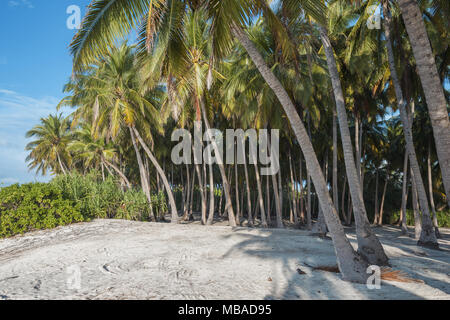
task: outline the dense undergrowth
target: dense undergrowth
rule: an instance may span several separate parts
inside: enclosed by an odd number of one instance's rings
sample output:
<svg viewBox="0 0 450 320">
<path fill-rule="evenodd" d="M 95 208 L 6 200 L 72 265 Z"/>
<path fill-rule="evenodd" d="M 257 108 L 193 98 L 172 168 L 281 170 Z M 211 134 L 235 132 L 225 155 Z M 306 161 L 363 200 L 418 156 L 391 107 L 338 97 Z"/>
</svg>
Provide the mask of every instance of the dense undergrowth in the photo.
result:
<svg viewBox="0 0 450 320">
<path fill-rule="evenodd" d="M 0 237 L 8 237 L 39 229 L 48 229 L 73 223 L 88 221 L 97 218 L 110 218 L 143 221 L 148 221 L 150 217 L 150 208 L 143 192 L 135 189 L 123 190 L 112 177 L 107 177 L 104 182 L 98 172 L 92 172 L 84 176 L 76 174 L 58 176 L 48 183 L 32 183 L 20 185 L 16 184 L 0 189 Z M 152 195 L 152 208 L 156 215 L 165 213 L 167 209 L 165 194 Z"/>
</svg>

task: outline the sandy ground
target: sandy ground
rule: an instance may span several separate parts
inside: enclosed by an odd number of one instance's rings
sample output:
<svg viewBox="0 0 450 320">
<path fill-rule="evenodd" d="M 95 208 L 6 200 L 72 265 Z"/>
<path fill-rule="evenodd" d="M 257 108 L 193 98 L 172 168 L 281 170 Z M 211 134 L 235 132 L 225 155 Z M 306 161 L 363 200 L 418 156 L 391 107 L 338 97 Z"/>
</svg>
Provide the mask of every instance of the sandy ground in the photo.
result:
<svg viewBox="0 0 450 320">
<path fill-rule="evenodd" d="M 412 277 L 425 283 L 404 283 L 383 281 L 380 289 L 369 290 L 366 285 L 355 284 L 342 281 L 339 274 L 322 271 L 314 271 L 311 266 L 325 265 L 332 266 L 336 264 L 332 241 L 311 236 L 306 231 L 294 230 L 231 228 L 223 226 L 178 225 L 145 223 L 115 220 L 97 220 L 93 222 L 62 227 L 52 230 L 34 232 L 23 236 L 0 240 L 0 300 L 5 299 L 450 299 L 450 230 L 442 230 L 445 239 L 440 240 L 441 251 L 417 248 L 413 239 L 401 235 L 400 231 L 393 227 L 375 228 L 395 269 L 405 271 Z M 349 228 L 349 236 L 354 244 L 354 235 Z"/>
</svg>

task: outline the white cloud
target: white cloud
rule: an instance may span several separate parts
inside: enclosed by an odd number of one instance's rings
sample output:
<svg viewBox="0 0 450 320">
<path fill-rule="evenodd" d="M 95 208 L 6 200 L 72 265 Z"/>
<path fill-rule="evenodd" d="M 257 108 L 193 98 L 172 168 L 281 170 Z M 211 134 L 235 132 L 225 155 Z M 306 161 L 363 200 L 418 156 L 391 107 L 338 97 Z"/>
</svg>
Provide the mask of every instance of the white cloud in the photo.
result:
<svg viewBox="0 0 450 320">
<path fill-rule="evenodd" d="M 9 6 L 12 7 L 24 6 L 30 9 L 33 9 L 34 7 L 34 5 L 30 2 L 32 1 L 26 0 L 10 0 L 8 3 Z"/>
<path fill-rule="evenodd" d="M 34 172 L 29 172 L 25 161 L 27 154 L 25 147 L 29 140 L 25 138 L 25 133 L 38 123 L 40 118 L 48 116 L 51 113 L 55 114 L 58 101 L 56 98 L 52 97 L 35 98 L 23 95 L 17 92 L 0 88 L 0 183 L 9 184 L 18 182 L 22 183 L 36 181 L 34 180 L 44 181 L 48 180 L 48 177 L 36 176 Z"/>
</svg>

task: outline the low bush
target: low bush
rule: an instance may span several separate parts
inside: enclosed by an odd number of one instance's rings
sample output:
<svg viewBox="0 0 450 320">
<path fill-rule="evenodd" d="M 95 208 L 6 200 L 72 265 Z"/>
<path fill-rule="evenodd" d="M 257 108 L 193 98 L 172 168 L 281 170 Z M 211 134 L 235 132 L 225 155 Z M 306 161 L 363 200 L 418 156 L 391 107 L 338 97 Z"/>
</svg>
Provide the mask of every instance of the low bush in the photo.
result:
<svg viewBox="0 0 450 320">
<path fill-rule="evenodd" d="M 77 222 L 87 221 L 89 218 L 84 216 L 81 212 L 79 205 L 72 201 L 63 197 L 62 191 L 58 188 L 50 184 L 40 183 L 32 183 L 23 185 L 14 185 L 0 189 L 0 237 L 7 237 L 28 232 L 33 230 L 53 228 L 57 226 L 65 225 Z"/>
<path fill-rule="evenodd" d="M 107 177 L 103 182 L 100 172 L 93 171 L 86 175 L 73 174 L 56 176 L 50 183 L 33 183 L 21 185 L 14 185 L 0 189 L 0 237 L 7 237 L 35 230 L 52 228 L 73 223 L 87 221 L 97 218 L 103 218 L 123 219 L 141 221 L 149 221 L 150 215 L 150 209 L 145 194 L 140 190 L 122 190 L 116 180 L 112 177 Z M 152 195 L 152 207 L 155 215 L 162 216 L 167 212 L 167 203 L 165 194 L 162 192 L 156 195 Z"/>
<path fill-rule="evenodd" d="M 450 226 L 450 210 L 445 210 L 447 211 L 440 211 L 436 212 L 437 219 L 438 223 L 438 227 L 444 227 L 449 228 Z M 413 226 L 414 224 L 414 214 L 413 210 L 407 210 L 406 221 L 407 225 Z M 395 211 L 391 216 L 390 223 L 392 224 L 396 223 L 399 219 L 400 215 L 400 211 Z"/>
</svg>

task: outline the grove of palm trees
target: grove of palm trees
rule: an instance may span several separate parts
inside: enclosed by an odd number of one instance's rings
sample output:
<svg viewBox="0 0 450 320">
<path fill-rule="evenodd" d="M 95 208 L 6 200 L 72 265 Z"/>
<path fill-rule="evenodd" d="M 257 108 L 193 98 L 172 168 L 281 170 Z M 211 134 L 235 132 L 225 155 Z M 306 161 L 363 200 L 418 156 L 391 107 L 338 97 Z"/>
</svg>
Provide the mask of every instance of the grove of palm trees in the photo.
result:
<svg viewBox="0 0 450 320">
<path fill-rule="evenodd" d="M 0 296 L 22 299 L 33 296 L 24 283 L 35 278 L 1 283 L 2 276 L 20 268 L 21 262 L 8 257 L 15 251 L 26 252 L 33 269 L 44 281 L 37 298 L 150 299 L 444 299 L 450 298 L 450 123 L 449 119 L 450 3 L 444 0 L 202 0 L 93 0 L 69 48 L 74 64 L 63 90 L 65 96 L 52 112 L 28 131 L 27 159 L 30 170 L 53 177 L 50 182 L 0 187 L 0 239 Z M 57 272 L 34 251 L 45 247 L 67 265 L 81 265 L 81 276 L 92 280 L 78 291 L 57 288 L 58 279 L 48 275 Z M 185 129 L 192 138 L 199 127 L 204 137 L 197 142 L 203 151 L 208 149 L 218 161 L 208 164 L 192 145 L 181 163 L 173 163 L 175 149 L 181 140 L 171 137 L 176 130 Z M 224 139 L 227 130 L 243 130 L 244 148 L 233 142 L 222 154 L 207 132 L 214 127 Z M 251 156 L 251 132 L 259 133 L 268 131 L 270 143 L 255 161 Z M 267 175 L 263 170 L 271 165 L 260 161 L 261 155 L 276 153 L 269 145 L 279 138 L 278 172 Z M 95 265 L 114 280 L 103 280 L 85 263 Z M 370 289 L 375 276 L 381 277 L 381 289 Z M 243 164 L 224 160 L 230 158 L 243 156 Z M 65 253 L 64 244 L 71 247 L 74 255 Z"/>
</svg>

